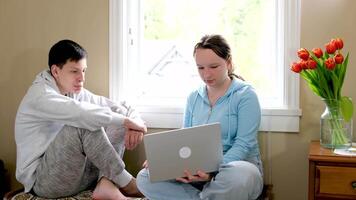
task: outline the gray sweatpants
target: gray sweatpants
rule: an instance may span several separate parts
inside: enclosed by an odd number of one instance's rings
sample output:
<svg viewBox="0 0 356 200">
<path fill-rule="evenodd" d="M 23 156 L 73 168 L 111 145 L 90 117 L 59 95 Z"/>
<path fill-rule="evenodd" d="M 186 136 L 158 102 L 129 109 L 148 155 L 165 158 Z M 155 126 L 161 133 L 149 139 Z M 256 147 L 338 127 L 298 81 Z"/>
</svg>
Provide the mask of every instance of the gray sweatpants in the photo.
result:
<svg viewBox="0 0 356 200">
<path fill-rule="evenodd" d="M 93 132 L 83 129 L 67 126 L 65 126 L 58 134 L 53 142 L 49 146 L 41 160 L 40 164 L 36 170 L 36 179 L 33 190 L 38 196 L 50 198 L 55 198 L 73 195 L 86 189 L 94 187 L 99 179 L 104 176 L 113 181 L 117 186 L 121 187 L 126 185 L 131 180 L 132 176 L 124 169 L 125 165 L 122 159 L 124 151 L 124 136 L 125 132 L 123 128 L 119 129 L 114 127 L 103 128 Z"/>
</svg>

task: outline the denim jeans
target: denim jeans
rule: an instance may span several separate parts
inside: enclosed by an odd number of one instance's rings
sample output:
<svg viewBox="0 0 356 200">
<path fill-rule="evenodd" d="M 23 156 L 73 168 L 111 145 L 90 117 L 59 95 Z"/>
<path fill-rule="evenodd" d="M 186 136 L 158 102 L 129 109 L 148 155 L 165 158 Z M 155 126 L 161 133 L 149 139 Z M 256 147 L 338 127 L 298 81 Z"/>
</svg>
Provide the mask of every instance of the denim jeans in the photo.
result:
<svg viewBox="0 0 356 200">
<path fill-rule="evenodd" d="M 196 200 L 200 199 L 213 200 L 249 200 L 258 198 L 263 188 L 263 177 L 261 160 L 258 156 L 245 161 L 235 161 L 221 165 L 217 174 L 214 179 L 206 183 L 201 191 L 192 185 L 179 182 L 173 180 L 151 183 L 149 179 L 149 170 L 143 169 L 140 171 L 137 177 L 137 184 L 139 189 L 147 198 L 155 200 Z"/>
</svg>

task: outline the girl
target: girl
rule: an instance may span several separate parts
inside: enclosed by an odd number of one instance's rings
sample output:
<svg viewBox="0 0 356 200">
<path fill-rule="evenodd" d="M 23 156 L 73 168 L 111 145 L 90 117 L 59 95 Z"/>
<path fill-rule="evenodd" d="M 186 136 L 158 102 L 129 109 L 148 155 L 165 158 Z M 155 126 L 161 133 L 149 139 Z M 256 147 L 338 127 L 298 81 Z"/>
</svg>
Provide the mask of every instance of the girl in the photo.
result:
<svg viewBox="0 0 356 200">
<path fill-rule="evenodd" d="M 195 45 L 194 52 L 194 56 L 200 77 L 205 84 L 197 90 L 193 91 L 188 97 L 184 116 L 184 127 L 189 127 L 209 123 L 220 122 L 222 132 L 223 156 L 223 162 L 220 166 L 218 172 L 209 174 L 202 171 L 193 172 L 195 175 L 188 171 L 184 172 L 186 176 L 175 180 L 151 183 L 149 180 L 149 174 L 147 167 L 139 172 L 137 179 L 138 189 L 148 198 L 157 200 L 162 199 L 217 199 L 221 200 L 234 199 L 257 199 L 263 188 L 262 167 L 258 143 L 257 138 L 257 134 L 260 123 L 261 113 L 257 96 L 252 87 L 241 78 L 233 73 L 233 67 L 230 47 L 222 36 L 218 35 L 207 35 L 202 38 L 200 42 Z"/>
</svg>

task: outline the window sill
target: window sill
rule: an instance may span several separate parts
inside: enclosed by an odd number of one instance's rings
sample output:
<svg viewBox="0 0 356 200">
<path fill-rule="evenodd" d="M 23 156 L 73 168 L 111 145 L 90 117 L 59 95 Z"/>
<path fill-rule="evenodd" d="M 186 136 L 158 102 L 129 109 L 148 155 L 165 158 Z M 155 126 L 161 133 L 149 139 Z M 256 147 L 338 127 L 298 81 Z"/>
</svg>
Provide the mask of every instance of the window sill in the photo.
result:
<svg viewBox="0 0 356 200">
<path fill-rule="evenodd" d="M 262 110 L 262 116 L 259 131 L 285 132 L 299 132 L 299 119 L 302 113 L 300 109 L 284 109 L 266 108 Z M 155 106 L 157 107 L 138 106 L 137 109 L 140 113 L 142 118 L 146 121 L 147 126 L 150 128 L 182 128 L 183 112 L 182 108 L 167 107 Z"/>
</svg>

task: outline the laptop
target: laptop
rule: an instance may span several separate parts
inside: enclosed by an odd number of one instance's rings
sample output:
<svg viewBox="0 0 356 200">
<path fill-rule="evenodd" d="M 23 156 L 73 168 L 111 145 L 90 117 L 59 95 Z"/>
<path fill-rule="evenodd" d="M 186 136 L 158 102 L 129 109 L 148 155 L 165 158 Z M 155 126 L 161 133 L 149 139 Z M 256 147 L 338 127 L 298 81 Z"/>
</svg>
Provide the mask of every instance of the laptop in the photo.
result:
<svg viewBox="0 0 356 200">
<path fill-rule="evenodd" d="M 197 170 L 202 170 L 206 172 L 213 172 L 218 170 L 219 166 L 222 162 L 223 157 L 222 148 L 220 123 L 214 123 L 212 124 L 207 124 L 188 128 L 178 129 L 148 134 L 144 136 L 144 144 L 146 156 L 149 165 L 150 181 L 153 182 L 174 179 L 178 177 L 183 177 L 185 168 L 193 174 L 195 174 Z"/>
</svg>

